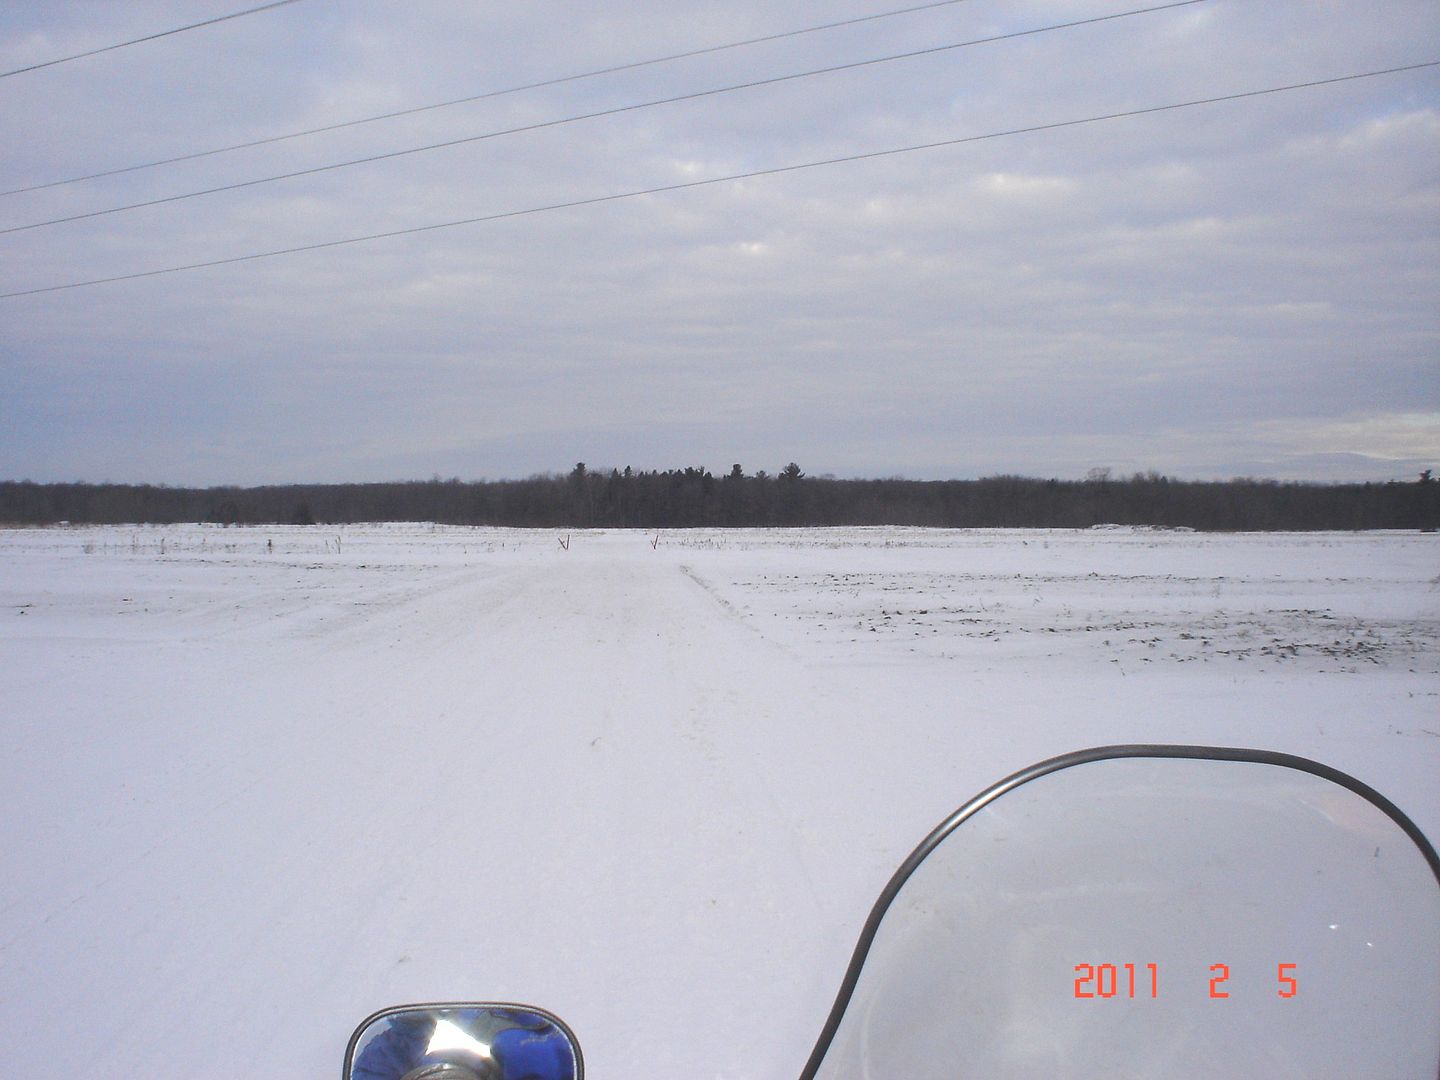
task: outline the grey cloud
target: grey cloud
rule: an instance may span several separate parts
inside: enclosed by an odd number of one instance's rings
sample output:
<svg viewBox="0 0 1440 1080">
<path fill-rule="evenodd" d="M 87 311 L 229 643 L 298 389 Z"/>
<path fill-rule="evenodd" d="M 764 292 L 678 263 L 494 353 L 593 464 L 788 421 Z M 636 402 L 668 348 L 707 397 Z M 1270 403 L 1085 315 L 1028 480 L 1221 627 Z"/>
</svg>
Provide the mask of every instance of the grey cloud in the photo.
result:
<svg viewBox="0 0 1440 1080">
<path fill-rule="evenodd" d="M 937 476 L 1006 471 L 1078 476 L 1097 463 L 1195 474 L 1253 464 L 1325 479 L 1413 466 L 1421 452 L 1349 445 L 1358 425 L 1440 431 L 1437 331 L 1437 75 L 1415 74 L 770 177 L 0 303 L 0 452 L 13 475 L 203 482 L 411 475 L 520 475 L 574 464 L 804 463 L 811 472 Z M 1210 3 L 1191 8 L 501 139 L 3 238 L 3 291 L 259 251 L 1423 59 L 1440 19 L 1428 4 Z M 438 2 L 414 8 L 360 1 L 343 7 L 301 4 L 203 39 L 197 33 L 5 87 L 3 188 L 866 11 L 865 5 L 535 5 L 496 9 Z M 1101 4 L 972 2 L 940 11 L 442 110 L 174 167 L 0 200 L 0 223 L 18 223 L 799 68 L 1103 12 Z M 121 19 L 105 4 L 0 13 L 0 40 L 69 47 L 79 35 L 189 20 L 192 7 L 152 0 Z"/>
</svg>

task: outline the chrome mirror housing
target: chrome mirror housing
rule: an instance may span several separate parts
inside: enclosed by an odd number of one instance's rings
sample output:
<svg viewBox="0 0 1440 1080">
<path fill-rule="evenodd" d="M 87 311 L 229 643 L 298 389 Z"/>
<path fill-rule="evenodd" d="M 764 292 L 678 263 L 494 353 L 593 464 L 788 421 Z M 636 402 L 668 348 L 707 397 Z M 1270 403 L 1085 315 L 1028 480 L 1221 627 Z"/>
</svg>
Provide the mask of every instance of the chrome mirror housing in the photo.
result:
<svg viewBox="0 0 1440 1080">
<path fill-rule="evenodd" d="M 558 1017 L 534 1006 L 500 1003 L 440 1003 L 400 1006 L 379 1011 L 362 1022 L 351 1037 L 344 1058 L 343 1080 L 583 1080 L 583 1059 L 575 1035 Z"/>
</svg>

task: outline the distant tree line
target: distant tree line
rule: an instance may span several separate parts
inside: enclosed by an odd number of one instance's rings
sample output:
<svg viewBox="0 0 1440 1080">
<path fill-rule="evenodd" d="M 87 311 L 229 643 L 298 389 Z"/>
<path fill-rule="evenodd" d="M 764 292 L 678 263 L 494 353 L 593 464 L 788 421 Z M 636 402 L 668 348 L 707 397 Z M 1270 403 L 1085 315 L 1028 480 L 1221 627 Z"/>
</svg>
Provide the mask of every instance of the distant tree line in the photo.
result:
<svg viewBox="0 0 1440 1080">
<path fill-rule="evenodd" d="M 794 462 L 774 474 L 746 474 L 738 464 L 718 477 L 700 466 L 661 471 L 589 470 L 582 462 L 567 474 L 544 474 L 521 480 L 463 482 L 457 479 L 383 483 L 192 488 L 120 484 L 0 482 L 0 523 L 16 525 L 127 523 L 330 524 L 387 521 L 421 521 L 480 526 L 670 528 L 693 527 L 890 525 L 945 527 L 1025 527 L 1082 528 L 1104 524 L 1193 528 L 1206 531 L 1428 529 L 1440 528 L 1440 485 L 1428 471 L 1413 483 L 1314 484 L 1242 479 L 1220 482 L 1177 481 L 1151 472 L 1118 479 L 1099 469 L 1083 482 L 999 476 L 976 480 L 835 479 L 810 477 Z"/>
</svg>

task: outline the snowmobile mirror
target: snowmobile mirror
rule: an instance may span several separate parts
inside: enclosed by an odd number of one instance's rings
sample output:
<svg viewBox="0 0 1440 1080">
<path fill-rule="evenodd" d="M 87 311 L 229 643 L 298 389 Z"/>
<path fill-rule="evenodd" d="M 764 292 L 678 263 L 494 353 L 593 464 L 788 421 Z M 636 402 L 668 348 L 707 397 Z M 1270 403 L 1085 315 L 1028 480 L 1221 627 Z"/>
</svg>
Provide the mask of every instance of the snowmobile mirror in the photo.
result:
<svg viewBox="0 0 1440 1080">
<path fill-rule="evenodd" d="M 368 1017 L 351 1036 L 344 1058 L 343 1080 L 583 1080 L 583 1062 L 578 1042 L 563 1021 L 546 1011 L 527 1005 L 484 1003 L 440 1003 L 403 1006 L 387 1009 Z"/>
<path fill-rule="evenodd" d="M 1284 754 L 1192 747 L 1122 747 L 1088 751 L 1037 765 L 981 794 L 940 825 L 896 874 L 872 913 L 834 1008 L 801 1080 L 1008 1078 L 1151 1077 L 1183 1078 L 1434 1077 L 1440 1064 L 1440 861 L 1422 833 L 1381 795 L 1336 770 Z"/>
</svg>

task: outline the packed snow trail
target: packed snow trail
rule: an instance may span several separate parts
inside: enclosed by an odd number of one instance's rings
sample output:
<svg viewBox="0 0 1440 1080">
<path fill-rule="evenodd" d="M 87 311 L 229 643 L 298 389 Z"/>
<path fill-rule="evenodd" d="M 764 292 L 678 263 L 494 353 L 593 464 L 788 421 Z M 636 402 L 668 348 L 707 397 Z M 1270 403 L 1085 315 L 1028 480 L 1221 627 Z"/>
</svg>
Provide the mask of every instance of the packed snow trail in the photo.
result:
<svg viewBox="0 0 1440 1080">
<path fill-rule="evenodd" d="M 593 1075 L 684 1075 L 697 1054 L 720 1075 L 768 1075 L 802 1061 L 840 969 L 817 970 L 772 927 L 827 908 L 794 835 L 816 827 L 804 796 L 821 776 L 798 752 L 837 717 L 819 714 L 799 664 L 733 620 L 673 564 L 588 559 L 580 552 L 537 565 L 452 576 L 444 588 L 298 638 L 238 645 L 228 637 L 154 643 L 123 651 L 77 641 L 57 665 L 93 677 L 53 681 L 69 699 L 27 730 L 23 772 L 5 803 L 33 836 L 9 873 L 2 1001 L 12 1022 L 6 1073 L 39 1076 L 53 1062 L 58 1024 L 69 1061 L 85 1075 L 140 1075 L 196 1066 L 207 1076 L 330 1076 L 349 1027 L 376 1006 L 412 999 L 491 998 L 534 1001 L 561 1012 L 581 1031 Z M 733 1024 L 785 1026 L 788 1011 L 798 1040 L 762 1062 Z M 753 1004 L 753 1015 L 714 1016 L 718 997 Z M 625 1024 L 586 1024 L 590 1013 L 613 1018 L 617 1006 Z"/>
<path fill-rule="evenodd" d="M 0 832 L 6 873 L 0 876 L 0 1074 L 41 1077 L 62 1063 L 72 1076 L 332 1077 L 352 1025 L 381 1005 L 431 999 L 519 999 L 554 1009 L 578 1031 L 591 1077 L 775 1078 L 796 1075 L 818 1031 L 868 907 L 899 860 L 946 813 L 990 782 L 1041 757 L 1111 741 L 1181 741 L 1262 746 L 1325 759 L 1387 793 L 1434 836 L 1440 825 L 1434 662 L 1405 643 L 1434 640 L 1433 537 L 1172 539 L 906 531 L 684 534 L 656 547 L 638 533 L 577 533 L 565 552 L 550 533 L 425 527 L 318 530 L 67 530 L 0 533 L 7 572 L 0 580 Z M 1156 664 L 1153 631 L 1115 635 L 1112 657 L 1083 637 L 1040 632 L 1070 622 L 1163 623 L 1178 642 L 1189 620 L 1242 637 L 1293 618 L 1302 593 L 1319 618 L 1361 627 L 1379 660 L 1313 657 Z"/>
</svg>

